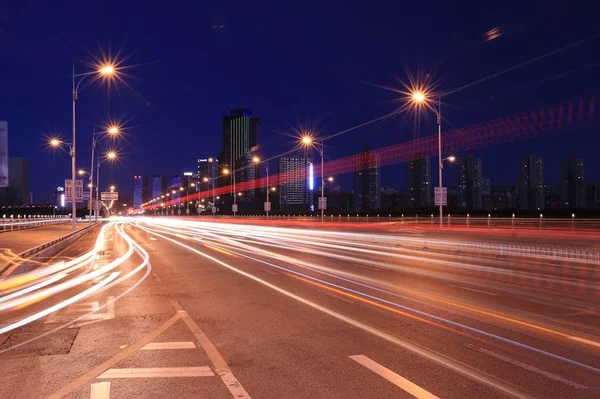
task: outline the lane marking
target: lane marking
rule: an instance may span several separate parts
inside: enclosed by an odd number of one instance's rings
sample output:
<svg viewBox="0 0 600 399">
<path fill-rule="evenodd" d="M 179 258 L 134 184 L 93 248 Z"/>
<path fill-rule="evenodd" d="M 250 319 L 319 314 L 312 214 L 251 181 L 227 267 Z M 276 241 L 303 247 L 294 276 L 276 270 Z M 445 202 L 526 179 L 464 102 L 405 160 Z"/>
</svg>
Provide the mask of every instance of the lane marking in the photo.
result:
<svg viewBox="0 0 600 399">
<path fill-rule="evenodd" d="M 449 286 L 459 288 L 466 290 L 482 293 L 488 295 L 495 296 L 499 295 L 498 294 L 486 291 L 470 288 L 456 285 L 448 284 Z"/>
<path fill-rule="evenodd" d="M 205 243 L 204 245 L 209 248 L 215 251 L 237 258 L 238 256 L 226 250 L 210 245 Z"/>
<path fill-rule="evenodd" d="M 235 398 L 244 399 L 250 399 L 250 396 L 236 378 L 227 364 L 216 348 L 200 328 L 183 308 L 177 300 L 170 300 L 172 305 L 181 319 L 183 320 L 194 335 L 210 359 L 217 373 L 230 392 Z"/>
<path fill-rule="evenodd" d="M 100 382 L 96 383 L 93 383 L 91 386 L 90 395 L 90 399 L 110 399 L 110 392 L 111 382 Z"/>
<path fill-rule="evenodd" d="M 486 349 L 469 345 L 468 346 L 480 352 L 522 368 L 536 373 L 557 381 L 578 389 L 587 389 L 587 387 L 552 373 L 527 364 L 522 362 Z"/>
<path fill-rule="evenodd" d="M 353 360 L 370 370 L 382 377 L 411 395 L 419 399 L 439 399 L 439 398 L 415 384 L 367 357 L 363 355 L 348 356 Z"/>
<path fill-rule="evenodd" d="M 96 378 L 100 379 L 116 379 L 139 378 L 164 378 L 187 377 L 211 377 L 215 375 L 208 366 L 203 366 L 199 367 L 183 367 L 161 368 L 133 368 L 109 369 Z"/>
<path fill-rule="evenodd" d="M 151 240 L 155 241 L 158 239 L 156 238 L 151 236 L 150 239 Z"/>
<path fill-rule="evenodd" d="M 152 275 L 155 281 L 158 282 L 162 282 L 162 280 L 160 276 L 156 273 L 152 273 Z"/>
<path fill-rule="evenodd" d="M 112 358 L 102 363 L 78 378 L 74 381 L 58 390 L 47 398 L 49 399 L 59 399 L 65 396 L 80 387 L 87 382 L 119 362 L 120 362 L 132 355 L 154 339 L 170 327 L 181 318 L 176 314 L 163 324 L 140 340 L 136 343 L 132 345 L 120 352 Z"/>
<path fill-rule="evenodd" d="M 183 341 L 181 342 L 153 342 L 148 344 L 141 348 L 141 350 L 159 350 L 180 349 L 195 349 L 196 347 L 194 343 L 190 341 Z"/>
</svg>

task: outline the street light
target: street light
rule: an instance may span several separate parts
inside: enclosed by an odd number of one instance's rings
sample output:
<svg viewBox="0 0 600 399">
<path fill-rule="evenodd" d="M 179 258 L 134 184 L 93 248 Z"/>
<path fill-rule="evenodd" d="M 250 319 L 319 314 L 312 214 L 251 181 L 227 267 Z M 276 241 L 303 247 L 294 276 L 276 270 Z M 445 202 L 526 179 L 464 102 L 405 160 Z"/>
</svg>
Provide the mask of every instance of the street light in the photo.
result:
<svg viewBox="0 0 600 399">
<path fill-rule="evenodd" d="M 95 207 L 96 213 L 95 219 L 97 222 L 99 210 L 98 203 L 99 205 L 99 198 L 100 176 L 100 166 L 102 162 L 107 161 L 112 162 L 117 159 L 117 152 L 113 150 L 109 150 L 102 158 L 98 157 L 97 161 L 96 184 L 96 202 Z"/>
<path fill-rule="evenodd" d="M 76 178 L 76 155 L 75 151 L 76 145 L 76 101 L 78 100 L 79 88 L 84 79 L 92 74 L 89 73 L 85 74 L 80 78 L 78 83 L 76 84 L 75 66 L 73 63 L 72 70 L 72 152 L 72 182 L 73 190 L 75 190 Z M 116 71 L 115 66 L 111 64 L 105 64 L 99 66 L 95 74 L 100 77 L 109 78 L 115 75 Z M 75 198 L 73 198 L 72 207 L 72 228 L 74 232 L 76 229 L 76 205 Z M 93 157 L 92 162 L 93 164 Z"/>
<path fill-rule="evenodd" d="M 92 134 L 91 162 L 90 183 L 93 182 L 94 170 L 94 159 L 95 149 L 98 141 L 107 135 L 114 137 L 120 134 L 120 126 L 112 124 L 107 126 L 105 130 L 97 132 L 95 128 L 93 129 Z M 92 200 L 91 191 L 90 193 L 90 197 L 89 216 L 91 220 L 92 214 L 92 208 L 91 204 Z"/>
<path fill-rule="evenodd" d="M 443 207 L 441 199 L 441 194 L 443 186 L 442 179 L 443 162 L 442 157 L 441 130 L 441 96 L 438 100 L 438 105 L 437 110 L 434 106 L 430 107 L 435 110 L 437 119 L 438 129 L 438 166 L 439 178 L 438 183 L 440 195 L 439 202 L 439 209 L 440 227 L 444 226 L 443 225 Z M 414 91 L 411 96 L 413 103 L 418 106 L 427 105 L 429 100 L 426 93 L 422 91 Z M 450 157 L 447 159 L 450 160 Z"/>
<path fill-rule="evenodd" d="M 330 176 L 331 177 L 328 177 L 327 181 L 331 183 L 332 182 L 334 181 L 334 177 Z"/>
<path fill-rule="evenodd" d="M 270 205 L 271 205 L 269 199 L 269 171 L 268 160 L 264 161 L 261 161 L 260 157 L 259 157 L 255 155 L 253 158 L 253 163 L 260 167 L 260 165 L 264 163 L 265 164 L 266 172 L 266 186 L 265 184 L 266 192 L 266 201 L 264 205 L 265 210 L 267 219 L 269 217 Z"/>
<path fill-rule="evenodd" d="M 318 143 L 314 141 L 312 137 L 308 135 L 304 135 L 301 139 L 301 145 L 307 148 L 316 147 L 320 151 L 321 161 L 321 196 L 319 200 L 319 207 L 321 211 L 321 220 L 325 219 L 324 218 L 325 203 L 324 194 L 324 144 L 322 140 Z"/>
<path fill-rule="evenodd" d="M 78 170 L 78 175 L 82 176 L 86 174 L 85 170 L 81 169 Z"/>
</svg>

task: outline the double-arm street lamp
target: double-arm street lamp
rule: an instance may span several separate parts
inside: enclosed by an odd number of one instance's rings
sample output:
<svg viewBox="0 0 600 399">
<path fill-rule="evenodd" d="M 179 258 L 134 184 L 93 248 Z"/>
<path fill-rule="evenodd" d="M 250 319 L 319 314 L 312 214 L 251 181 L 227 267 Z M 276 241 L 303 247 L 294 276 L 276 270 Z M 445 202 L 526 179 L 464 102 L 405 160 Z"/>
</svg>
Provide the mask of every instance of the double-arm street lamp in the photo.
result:
<svg viewBox="0 0 600 399">
<path fill-rule="evenodd" d="M 271 204 L 269 200 L 269 171 L 268 160 L 262 161 L 261 161 L 260 157 L 256 156 L 254 156 L 252 160 L 255 165 L 259 166 L 263 164 L 265 165 L 266 171 L 266 201 L 264 205 L 264 209 L 266 213 L 266 217 L 268 218 L 269 217 L 269 213 L 271 206 Z"/>
<path fill-rule="evenodd" d="M 108 127 L 105 131 L 96 132 L 94 128 L 92 135 L 91 163 L 90 175 L 89 184 L 90 189 L 89 210 L 89 216 L 91 221 L 92 215 L 92 207 L 91 205 L 93 201 L 91 193 L 92 192 L 91 187 L 93 186 L 94 164 L 94 159 L 95 149 L 98 141 L 103 138 L 107 136 L 115 137 L 120 134 L 120 129 L 117 125 L 113 125 Z"/>
<path fill-rule="evenodd" d="M 98 157 L 97 163 L 96 184 L 96 193 L 95 216 L 96 221 L 98 220 L 99 206 L 98 208 L 99 201 L 99 197 L 100 175 L 100 166 L 102 162 L 107 161 L 112 162 L 116 160 L 118 156 L 117 152 L 113 150 L 109 150 L 102 158 Z M 114 186 L 111 186 L 113 190 L 114 192 Z"/>
</svg>

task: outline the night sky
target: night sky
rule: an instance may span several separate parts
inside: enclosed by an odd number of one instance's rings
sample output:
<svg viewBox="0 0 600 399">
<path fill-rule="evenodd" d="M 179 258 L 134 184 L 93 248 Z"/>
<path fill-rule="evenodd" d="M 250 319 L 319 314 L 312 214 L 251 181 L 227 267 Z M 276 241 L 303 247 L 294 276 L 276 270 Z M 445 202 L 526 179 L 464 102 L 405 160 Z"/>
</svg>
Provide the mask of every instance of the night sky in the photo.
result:
<svg viewBox="0 0 600 399">
<path fill-rule="evenodd" d="M 233 108 L 250 108 L 261 121 L 260 150 L 264 157 L 275 156 L 293 147 L 292 132 L 305 124 L 317 126 L 324 137 L 392 112 L 398 95 L 362 82 L 401 88 L 395 77 L 406 81 L 406 71 L 434 73 L 443 91 L 451 90 L 599 33 L 596 10 L 563 2 L 477 2 L 459 7 L 450 2 L 366 1 L 277 1 L 87 2 L 10 0 L 0 3 L 0 119 L 9 122 L 9 156 L 27 158 L 30 165 L 30 188 L 36 202 L 70 175 L 68 153 L 48 150 L 45 136 L 58 135 L 69 141 L 71 128 L 71 69 L 74 62 L 78 73 L 89 72 L 95 57 L 107 54 L 124 58 L 123 83 L 116 83 L 109 92 L 100 82 L 85 87 L 77 104 L 78 166 L 89 169 L 92 128 L 112 119 L 125 123 L 125 140 L 100 145 L 120 148 L 121 162 L 102 169 L 103 186 L 115 182 L 121 192 L 131 195 L 132 175 L 195 171 L 197 158 L 217 155 L 221 148 L 221 116 Z M 599 92 L 600 38 L 596 38 L 443 98 L 445 130 L 484 123 L 489 120 Z M 588 128 L 535 139 L 474 150 L 483 160 L 483 176 L 491 178 L 492 184 L 515 184 L 517 176 L 517 160 L 532 150 L 545 159 L 545 175 L 547 183 L 558 183 L 558 161 L 573 150 L 587 161 L 587 181 L 600 181 L 600 160 L 594 158 L 600 144 L 599 128 Z M 366 145 L 373 149 L 410 140 L 416 134 L 411 116 L 401 115 L 337 137 L 326 144 L 326 158 L 333 159 L 359 152 Z M 382 183 L 404 189 L 404 165 L 384 167 Z M 436 133 L 435 116 L 423 121 L 417 134 L 423 137 Z M 497 27 L 502 35 L 488 42 L 484 33 Z M 341 179 L 349 189 L 349 176 Z"/>
</svg>

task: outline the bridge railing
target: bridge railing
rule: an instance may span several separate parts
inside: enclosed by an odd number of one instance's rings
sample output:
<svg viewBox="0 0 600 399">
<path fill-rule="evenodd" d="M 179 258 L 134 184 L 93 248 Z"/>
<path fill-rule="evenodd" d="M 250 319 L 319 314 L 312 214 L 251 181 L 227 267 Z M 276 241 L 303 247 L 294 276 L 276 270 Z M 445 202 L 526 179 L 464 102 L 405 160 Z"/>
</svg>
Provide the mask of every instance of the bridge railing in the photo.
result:
<svg viewBox="0 0 600 399">
<path fill-rule="evenodd" d="M 71 222 L 71 218 L 67 215 L 50 215 L 46 216 L 38 215 L 11 215 L 9 216 L 5 215 L 0 218 L 0 233 L 20 230 L 41 227 L 49 225 Z"/>
</svg>

